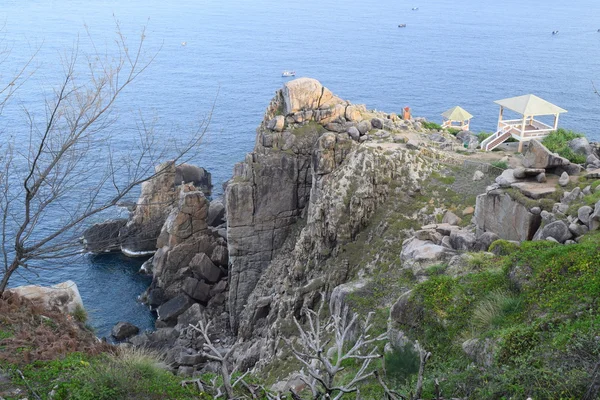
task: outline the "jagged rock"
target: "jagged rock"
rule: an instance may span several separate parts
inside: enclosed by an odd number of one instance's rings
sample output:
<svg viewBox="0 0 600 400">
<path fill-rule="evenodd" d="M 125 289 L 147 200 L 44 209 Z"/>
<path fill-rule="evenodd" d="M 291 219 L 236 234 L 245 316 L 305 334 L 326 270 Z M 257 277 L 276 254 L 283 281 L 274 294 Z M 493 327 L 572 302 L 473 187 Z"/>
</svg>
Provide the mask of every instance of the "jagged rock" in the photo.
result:
<svg viewBox="0 0 600 400">
<path fill-rule="evenodd" d="M 583 167 L 578 164 L 572 163 L 570 164 L 561 166 L 553 169 L 552 172 L 555 175 L 560 175 L 564 172 L 571 176 L 580 174 L 583 170 Z"/>
<path fill-rule="evenodd" d="M 472 180 L 475 181 L 479 181 L 483 179 L 485 175 L 484 174 L 482 171 L 477 170 L 474 174 Z"/>
<path fill-rule="evenodd" d="M 518 241 L 531 240 L 541 223 L 541 217 L 530 212 L 525 206 L 514 200 L 507 193 L 496 194 L 488 193 L 477 196 L 476 203 L 475 212 L 473 220 L 477 228 L 477 234 L 478 236 L 487 231 L 496 233 L 501 238 L 507 240 L 514 240 Z"/>
<path fill-rule="evenodd" d="M 346 107 L 345 114 L 345 118 L 349 121 L 358 121 L 362 120 L 361 111 L 359 107 L 355 105 L 348 105 L 350 106 Z"/>
<path fill-rule="evenodd" d="M 188 296 L 184 294 L 180 294 L 163 304 L 157 309 L 158 319 L 167 322 L 175 319 L 189 308 L 190 308 L 193 302 Z"/>
<path fill-rule="evenodd" d="M 446 248 L 428 241 L 424 241 L 414 238 L 406 240 L 403 244 L 400 257 L 402 261 L 408 265 L 425 264 L 430 264 L 450 258 L 455 253 L 450 251 Z"/>
<path fill-rule="evenodd" d="M 455 250 L 462 251 L 468 251 L 472 250 L 475 245 L 476 239 L 475 235 L 470 232 L 463 230 L 454 230 L 450 235 L 450 242 L 452 246 Z"/>
<path fill-rule="evenodd" d="M 116 340 L 120 341 L 126 339 L 135 335 L 139 332 L 139 328 L 136 326 L 128 322 L 119 322 L 111 329 L 111 334 Z"/>
<path fill-rule="evenodd" d="M 84 309 L 83 302 L 76 284 L 73 281 L 69 280 L 49 287 L 37 285 L 32 285 L 20 286 L 13 288 L 7 289 L 6 293 L 13 293 L 19 296 L 27 299 L 39 306 L 47 310 L 57 310 L 64 314 L 72 314 L 79 309 Z"/>
<path fill-rule="evenodd" d="M 225 221 L 224 216 L 225 218 L 225 208 L 222 201 L 218 199 L 214 199 L 216 200 L 211 201 L 209 205 L 208 212 L 206 219 L 206 221 L 209 226 L 216 227 L 220 225 Z"/>
<path fill-rule="evenodd" d="M 200 280 L 204 280 L 208 282 L 213 283 L 218 281 L 221 275 L 221 269 L 215 265 L 207 255 L 203 253 L 199 253 L 194 256 L 190 262 L 189 265 L 195 277 Z"/>
<path fill-rule="evenodd" d="M 365 121 L 361 121 L 357 126 L 357 128 L 361 136 L 365 135 L 366 134 L 371 130 L 374 128 L 369 120 L 363 120 Z"/>
<path fill-rule="evenodd" d="M 180 351 L 179 355 L 176 360 L 177 363 L 180 364 L 179 370 L 181 370 L 182 366 L 190 366 L 192 367 L 201 364 L 205 363 L 208 359 L 204 353 L 200 353 L 196 352 L 192 349 L 185 349 Z M 186 376 L 192 374 L 190 373 L 186 373 Z M 191 372 L 193 373 L 194 369 L 192 368 Z"/>
<path fill-rule="evenodd" d="M 474 207 L 470 206 L 468 206 L 462 211 L 462 215 L 465 216 L 472 215 L 474 212 Z"/>
<path fill-rule="evenodd" d="M 566 214 L 569 208 L 569 205 L 566 203 L 555 203 L 553 207 L 552 212 L 555 214 Z"/>
<path fill-rule="evenodd" d="M 591 185 L 589 185 L 585 187 L 582 191 L 583 195 L 586 196 L 592 194 Z"/>
<path fill-rule="evenodd" d="M 542 211 L 541 208 L 536 206 L 537 207 L 532 207 L 530 210 L 531 213 L 535 215 L 540 215 L 541 211 Z"/>
<path fill-rule="evenodd" d="M 571 191 L 569 192 L 565 192 L 562 197 L 561 202 L 568 205 L 580 198 L 581 194 L 581 190 L 578 186 Z M 564 211 L 560 211 L 563 212 L 564 214 Z"/>
<path fill-rule="evenodd" d="M 574 235 L 572 236 L 578 237 L 583 235 L 589 231 L 589 228 L 585 225 L 580 225 L 575 223 L 571 223 L 570 225 L 569 223 L 569 231 Z"/>
<path fill-rule="evenodd" d="M 546 239 L 549 237 L 555 239 L 558 243 L 563 243 L 567 240 L 572 238 L 573 236 L 570 231 L 569 228 L 565 222 L 561 220 L 557 220 L 546 225 L 540 228 L 540 229 L 536 234 L 534 240 Z"/>
<path fill-rule="evenodd" d="M 600 159 L 594 154 L 588 154 L 586 160 L 586 164 L 592 165 L 595 166 L 600 165 Z"/>
<path fill-rule="evenodd" d="M 542 211 L 541 211 L 540 215 L 542 219 L 545 223 L 548 223 L 556 221 L 556 218 L 554 214 L 549 212 L 545 210 L 544 210 Z"/>
<path fill-rule="evenodd" d="M 117 219 L 93 225 L 84 231 L 83 236 L 83 242 L 85 251 L 96 253 L 100 253 L 116 251 L 120 251 L 121 245 L 121 239 L 119 235 L 120 230 L 127 224 L 127 219 Z"/>
<path fill-rule="evenodd" d="M 319 81 L 309 78 L 300 78 L 289 81 L 285 84 L 282 93 L 284 105 L 284 112 L 286 115 L 300 111 L 310 109 L 328 108 L 342 103 L 342 101 L 331 93 L 327 88 L 323 87 Z"/>
<path fill-rule="evenodd" d="M 270 120 L 268 124 L 267 123 L 267 128 L 273 131 L 281 132 L 284 130 L 285 126 L 285 117 L 281 115 L 279 115 Z"/>
<path fill-rule="evenodd" d="M 215 246 L 215 247 L 211 254 L 210 259 L 214 264 L 223 267 L 227 267 L 228 265 L 228 254 L 227 247 L 220 245 L 219 246 Z"/>
<path fill-rule="evenodd" d="M 420 149 L 419 148 L 420 146 L 418 142 L 412 139 L 409 139 L 406 144 L 407 149 L 414 150 Z"/>
<path fill-rule="evenodd" d="M 545 172 L 542 172 L 536 176 L 536 181 L 539 183 L 544 183 L 548 180 L 547 179 Z"/>
<path fill-rule="evenodd" d="M 477 251 L 488 251 L 489 248 L 492 243 L 500 238 L 498 235 L 493 232 L 484 232 L 484 233 L 478 236 L 474 246 L 474 250 Z"/>
<path fill-rule="evenodd" d="M 193 186 L 185 185 L 181 187 L 177 206 L 172 209 L 163 226 L 156 244 L 159 248 L 168 246 L 172 248 L 200 232 L 206 231 L 208 226 L 206 221 L 209 207 L 209 203 L 204 194 Z"/>
<path fill-rule="evenodd" d="M 577 217 L 580 221 L 586 225 L 589 225 L 590 221 L 590 217 L 594 211 L 593 207 L 587 206 L 583 206 L 578 208 L 580 209 L 578 210 L 577 211 Z"/>
<path fill-rule="evenodd" d="M 568 142 L 568 147 L 573 150 L 574 153 L 582 155 L 588 156 L 594 152 L 586 137 L 581 137 L 579 138 L 575 138 Z"/>
<path fill-rule="evenodd" d="M 450 237 L 448 236 L 443 236 L 443 237 L 440 244 L 443 247 L 450 250 L 454 250 L 450 241 Z"/>
<path fill-rule="evenodd" d="M 468 149 L 475 149 L 478 147 L 479 143 L 479 139 L 476 135 L 469 131 L 460 131 L 456 136 L 457 139 L 461 141 L 464 146 L 465 144 Z"/>
<path fill-rule="evenodd" d="M 425 241 L 430 241 L 436 244 L 440 243 L 442 239 L 442 235 L 436 231 L 432 229 L 423 229 L 416 231 L 414 235 L 417 239 Z"/>
<path fill-rule="evenodd" d="M 210 286 L 202 280 L 200 280 L 191 277 L 187 277 L 183 284 L 182 290 L 190 297 L 197 301 L 205 303 L 210 299 Z"/>
<path fill-rule="evenodd" d="M 227 280 L 221 280 L 210 289 L 209 296 L 212 298 L 221 293 L 225 292 L 227 288 L 228 284 Z"/>
<path fill-rule="evenodd" d="M 569 174 L 568 176 L 567 172 L 563 172 L 560 177 L 558 181 L 559 185 L 563 187 L 567 185 L 569 182 Z"/>
<path fill-rule="evenodd" d="M 535 139 L 530 141 L 524 154 L 522 163 L 525 168 L 537 168 L 546 169 L 570 164 L 570 161 L 551 152 L 542 144 Z"/>
<path fill-rule="evenodd" d="M 358 141 L 360 137 L 360 133 L 358 129 L 354 126 L 353 126 L 349 128 L 347 132 L 348 134 L 353 140 Z"/>
<path fill-rule="evenodd" d="M 200 320 L 205 316 L 205 309 L 200 303 L 195 303 L 181 314 L 177 318 L 177 324 L 174 328 L 181 332 L 184 330 L 188 328 L 190 324 L 197 325 Z"/>
<path fill-rule="evenodd" d="M 461 223 L 462 219 L 452 212 L 447 210 L 443 217 L 442 222 L 451 225 L 457 225 Z"/>
</svg>

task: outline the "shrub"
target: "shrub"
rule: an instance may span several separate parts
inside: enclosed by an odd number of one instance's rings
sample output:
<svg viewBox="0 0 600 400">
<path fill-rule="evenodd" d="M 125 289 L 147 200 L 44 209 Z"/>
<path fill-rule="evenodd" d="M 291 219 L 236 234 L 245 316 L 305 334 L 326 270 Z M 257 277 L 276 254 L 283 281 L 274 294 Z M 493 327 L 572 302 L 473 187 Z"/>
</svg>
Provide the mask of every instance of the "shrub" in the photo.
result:
<svg viewBox="0 0 600 400">
<path fill-rule="evenodd" d="M 421 122 L 421 124 L 424 129 L 433 130 L 442 130 L 442 127 L 438 124 L 434 122 L 426 121 Z"/>
<path fill-rule="evenodd" d="M 393 351 L 385 354 L 385 364 L 387 376 L 391 381 L 397 385 L 404 384 L 410 377 L 412 375 L 417 373 L 419 369 L 419 354 L 415 351 L 411 342 L 408 342 L 404 347 L 398 348 L 394 348 Z"/>
<path fill-rule="evenodd" d="M 502 239 L 500 239 L 493 242 L 489 247 L 488 251 L 498 255 L 506 256 L 511 254 L 518 250 L 519 246 L 516 244 Z"/>
<path fill-rule="evenodd" d="M 480 143 L 482 142 L 489 137 L 493 135 L 493 133 L 487 132 L 481 132 L 476 135 L 478 138 Z"/>
<path fill-rule="evenodd" d="M 446 129 L 448 133 L 449 133 L 455 136 L 462 131 L 459 129 L 450 127 Z"/>
<path fill-rule="evenodd" d="M 87 311 L 80 305 L 78 304 L 72 314 L 73 318 L 77 321 L 83 323 L 87 322 L 88 316 Z"/>
<path fill-rule="evenodd" d="M 542 144 L 551 151 L 556 153 L 574 163 L 581 164 L 586 162 L 586 156 L 574 153 L 572 149 L 568 146 L 568 142 L 576 138 L 584 137 L 584 135 L 569 130 L 565 130 L 561 128 L 551 133 L 550 135 L 543 139 Z"/>
<path fill-rule="evenodd" d="M 508 166 L 507 162 L 503 161 L 495 161 L 491 163 L 491 165 L 497 168 L 504 170 L 508 169 L 509 166 Z"/>
</svg>

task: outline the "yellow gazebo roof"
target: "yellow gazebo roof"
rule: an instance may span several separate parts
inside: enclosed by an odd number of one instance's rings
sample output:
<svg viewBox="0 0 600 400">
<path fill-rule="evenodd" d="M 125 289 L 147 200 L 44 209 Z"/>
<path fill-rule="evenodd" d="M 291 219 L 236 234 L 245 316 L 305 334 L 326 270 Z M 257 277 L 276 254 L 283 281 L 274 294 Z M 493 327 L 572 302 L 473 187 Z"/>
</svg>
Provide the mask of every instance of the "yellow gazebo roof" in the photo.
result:
<svg viewBox="0 0 600 400">
<path fill-rule="evenodd" d="M 524 116 L 532 116 L 555 115 L 568 112 L 567 111 L 551 103 L 532 94 L 520 96 L 496 101 L 494 102 L 503 107 L 516 112 Z"/>
<path fill-rule="evenodd" d="M 443 117 L 449 120 L 456 121 L 464 121 L 469 120 L 474 117 L 473 116 L 465 110 L 459 106 L 457 106 L 441 114 Z"/>
</svg>

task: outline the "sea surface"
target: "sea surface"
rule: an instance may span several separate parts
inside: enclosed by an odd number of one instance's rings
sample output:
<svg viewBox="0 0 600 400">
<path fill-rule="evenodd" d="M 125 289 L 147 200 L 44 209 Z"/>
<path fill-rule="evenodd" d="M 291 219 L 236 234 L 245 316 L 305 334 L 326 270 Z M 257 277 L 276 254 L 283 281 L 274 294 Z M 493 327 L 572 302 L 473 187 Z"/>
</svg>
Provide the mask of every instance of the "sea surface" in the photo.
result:
<svg viewBox="0 0 600 400">
<path fill-rule="evenodd" d="M 85 53 L 91 50 L 88 33 L 100 51 L 110 52 L 114 47 L 116 20 L 130 43 L 139 39 L 142 26 L 146 26 L 145 49 L 158 54 L 148 70 L 131 86 L 116 105 L 120 118 L 113 127 L 122 138 L 123 150 L 135 140 L 137 115 L 155 123 L 159 141 L 190 137 L 199 118 L 212 112 L 209 129 L 192 160 L 212 172 L 215 197 L 222 195 L 222 183 L 230 177 L 233 166 L 254 148 L 255 130 L 272 95 L 286 80 L 280 76 L 283 70 L 295 70 L 298 76 L 315 77 L 339 96 L 372 109 L 396 112 L 409 105 L 415 114 L 441 123 L 440 113 L 458 104 L 474 115 L 471 127 L 473 131 L 493 131 L 499 109 L 492 101 L 532 92 L 568 110 L 559 125 L 586 133 L 592 140 L 600 140 L 600 98 L 594 93 L 593 82 L 600 82 L 600 3 L 596 0 L 511 0 L 335 1 L 311 0 L 286 2 L 271 0 L 181 0 L 173 3 L 160 0 L 0 0 L 0 24 L 4 47 L 10 51 L 0 66 L 0 82 L 36 54 L 29 70 L 34 73 L 0 117 L 0 142 L 9 137 L 28 138 L 24 108 L 36 111 L 43 120 L 42 97 L 59 84 L 63 71 L 61 61 L 76 45 Z M 149 285 L 149 279 L 136 273 L 142 261 L 111 255 L 96 257 L 84 255 L 58 262 L 62 267 L 23 273 L 12 281 L 13 286 L 29 282 L 48 284 L 73 279 L 77 284 L 98 336 L 107 335 L 113 324 L 123 319 L 152 330 L 154 317 L 136 298 Z"/>
</svg>

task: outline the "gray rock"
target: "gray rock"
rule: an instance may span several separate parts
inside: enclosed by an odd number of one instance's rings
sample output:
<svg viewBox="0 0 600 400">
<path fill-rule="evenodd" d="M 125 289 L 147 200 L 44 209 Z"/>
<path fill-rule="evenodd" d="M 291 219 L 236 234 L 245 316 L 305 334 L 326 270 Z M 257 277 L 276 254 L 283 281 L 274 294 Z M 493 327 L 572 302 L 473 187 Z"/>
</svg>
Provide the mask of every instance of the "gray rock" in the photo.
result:
<svg viewBox="0 0 600 400">
<path fill-rule="evenodd" d="M 189 277 L 184 280 L 184 283 L 182 289 L 187 295 L 197 301 L 205 303 L 209 302 L 210 296 L 210 286 L 204 282 L 192 277 Z"/>
<path fill-rule="evenodd" d="M 581 225 L 574 223 L 570 223 L 569 228 L 570 232 L 576 237 L 582 236 L 583 235 L 589 231 L 589 228 L 585 225 Z"/>
<path fill-rule="evenodd" d="M 478 236 L 476 241 L 475 243 L 474 250 L 477 251 L 482 251 L 486 252 L 489 248 L 492 243 L 500 238 L 496 233 L 492 232 L 484 232 L 484 233 Z"/>
<path fill-rule="evenodd" d="M 563 186 L 567 186 L 570 180 L 569 179 L 569 174 L 568 176 L 567 172 L 563 172 L 560 177 L 558 182 L 560 186 L 565 187 Z"/>
<path fill-rule="evenodd" d="M 209 205 L 207 218 L 206 221 L 209 226 L 215 227 L 220 225 L 225 222 L 225 208 L 221 200 L 216 199 L 211 201 Z"/>
<path fill-rule="evenodd" d="M 422 241 L 412 237 L 403 243 L 401 254 L 400 256 L 402 261 L 410 265 L 419 264 L 430 264 L 450 258 L 455 253 L 450 251 L 446 248 L 428 241 Z"/>
<path fill-rule="evenodd" d="M 527 168 L 540 168 L 544 169 L 567 165 L 570 164 L 570 161 L 551 152 L 536 139 L 530 141 L 524 154 L 523 159 L 523 165 Z"/>
<path fill-rule="evenodd" d="M 197 189 L 202 191 L 206 195 L 210 195 L 212 188 L 212 180 L 211 173 L 204 168 L 189 164 L 184 163 L 176 166 L 174 180 L 175 185 L 181 185 L 182 182 L 188 184 L 193 184 Z"/>
<path fill-rule="evenodd" d="M 586 196 L 592 194 L 591 186 L 589 185 L 585 187 L 582 191 L 583 195 Z"/>
<path fill-rule="evenodd" d="M 470 232 L 463 230 L 454 230 L 450 235 L 450 242 L 452 246 L 455 250 L 462 251 L 469 251 L 473 249 L 475 245 L 476 241 L 475 235 Z"/>
<path fill-rule="evenodd" d="M 584 136 L 580 138 L 576 138 L 568 142 L 568 147 L 572 149 L 574 153 L 582 155 L 588 156 L 594 152 L 589 142 Z"/>
<path fill-rule="evenodd" d="M 514 170 L 510 169 L 506 169 L 508 170 L 504 170 L 502 174 L 495 179 L 495 182 L 502 188 L 506 188 L 511 187 L 512 184 L 518 182 L 518 181 L 514 176 Z"/>
<path fill-rule="evenodd" d="M 581 192 L 581 190 L 578 186 L 571 191 L 569 192 L 565 192 L 560 202 L 568 205 L 580 198 Z M 564 214 L 564 211 L 560 211 L 563 212 Z"/>
<path fill-rule="evenodd" d="M 284 130 L 285 126 L 285 117 L 281 115 L 279 115 L 270 120 L 267 124 L 267 129 L 269 129 L 273 131 L 281 132 Z"/>
<path fill-rule="evenodd" d="M 442 223 L 452 225 L 457 225 L 461 223 L 462 219 L 452 212 L 447 210 L 443 217 L 442 222 Z"/>
<path fill-rule="evenodd" d="M 409 327 L 419 327 L 423 318 L 424 310 L 422 306 L 414 297 L 412 291 L 407 291 L 399 297 L 399 299 L 394 303 L 390 309 L 390 319 L 397 324 Z"/>
<path fill-rule="evenodd" d="M 461 141 L 464 146 L 465 144 L 468 149 L 475 149 L 478 147 L 479 143 L 479 139 L 476 135 L 471 132 L 467 131 L 460 131 L 456 136 L 457 139 Z"/>
<path fill-rule="evenodd" d="M 227 267 L 228 263 L 228 254 L 227 247 L 223 246 L 216 246 L 211 254 L 210 259 L 215 265 L 223 267 Z"/>
<path fill-rule="evenodd" d="M 186 294 L 181 294 L 161 305 L 157 310 L 158 318 L 163 321 L 171 321 L 176 319 L 180 315 L 190 308 L 193 302 Z"/>
<path fill-rule="evenodd" d="M 412 139 L 409 139 L 407 143 L 406 142 L 406 147 L 411 150 L 415 150 L 419 149 L 420 146 L 418 142 Z"/>
<path fill-rule="evenodd" d="M 578 209 L 578 218 L 583 224 L 588 225 L 590 221 L 590 217 L 594 210 L 592 207 L 585 205 L 587 206 L 583 206 Z"/>
<path fill-rule="evenodd" d="M 358 129 L 354 126 L 353 126 L 349 128 L 347 132 L 352 139 L 356 141 L 358 141 L 360 137 L 360 133 Z"/>
<path fill-rule="evenodd" d="M 487 367 L 494 365 L 496 350 L 497 352 L 497 340 L 487 338 L 483 339 L 473 338 L 462 343 L 462 349 L 467 356 L 478 364 Z"/>
<path fill-rule="evenodd" d="M 594 154 L 589 154 L 586 159 L 586 164 L 595 165 L 599 165 L 600 163 L 600 159 Z"/>
<path fill-rule="evenodd" d="M 583 170 L 582 166 L 578 164 L 570 163 L 572 164 L 565 165 L 558 167 L 557 167 L 552 170 L 553 174 L 557 175 L 561 175 L 564 172 L 571 176 L 580 174 Z"/>
<path fill-rule="evenodd" d="M 474 174 L 472 180 L 475 181 L 479 181 L 483 179 L 484 177 L 484 173 L 482 171 L 477 170 Z"/>
<path fill-rule="evenodd" d="M 381 119 L 377 118 L 373 118 L 372 120 L 371 118 L 371 124 L 373 129 L 383 129 L 384 127 L 383 122 Z"/>
<path fill-rule="evenodd" d="M 531 213 L 535 215 L 539 215 L 541 212 L 542 211 L 540 207 L 532 207 L 530 210 Z"/>
<path fill-rule="evenodd" d="M 128 223 L 127 219 L 115 219 L 103 223 L 95 224 L 88 228 L 83 233 L 83 242 L 85 251 L 95 253 L 103 253 L 107 252 L 120 251 L 121 243 L 121 239 L 119 235 L 120 230 Z"/>
<path fill-rule="evenodd" d="M 541 211 L 540 215 L 542 219 L 545 223 L 548 223 L 556 221 L 556 218 L 554 214 L 545 210 Z"/>
<path fill-rule="evenodd" d="M 195 325 L 204 317 L 204 312 L 205 308 L 199 303 L 195 303 L 184 312 L 177 317 L 177 324 L 175 328 L 180 331 L 189 327 L 190 324 Z"/>
<path fill-rule="evenodd" d="M 598 201 L 595 205 L 593 213 L 590 215 L 588 225 L 590 231 L 594 231 L 600 228 L 600 201 Z"/>
<path fill-rule="evenodd" d="M 544 171 L 536 176 L 536 181 L 539 183 L 544 183 L 548 180 Z"/>
<path fill-rule="evenodd" d="M 449 236 L 443 236 L 443 237 L 440 244 L 443 247 L 448 249 L 453 250 L 453 248 Z"/>
<path fill-rule="evenodd" d="M 371 122 L 367 120 L 363 120 L 365 121 L 361 121 L 357 126 L 357 128 L 361 136 L 363 136 L 373 129 Z"/>
<path fill-rule="evenodd" d="M 565 222 L 561 220 L 556 221 L 548 224 L 540 228 L 539 232 L 535 234 L 537 240 L 546 239 L 550 237 L 554 239 L 559 243 L 563 243 L 567 240 L 572 238 L 573 236 Z"/>
<path fill-rule="evenodd" d="M 501 239 L 520 241 L 531 240 L 541 223 L 541 219 L 540 215 L 533 214 L 525 206 L 514 200 L 507 193 L 495 194 L 489 193 L 477 196 L 476 202 L 475 213 L 473 219 L 477 229 L 477 235 L 481 235 L 485 232 L 495 232 Z"/>
<path fill-rule="evenodd" d="M 191 269 L 195 277 L 200 280 L 201 279 L 211 283 L 217 282 L 221 275 L 221 269 L 215 265 L 207 255 L 203 253 L 199 253 L 194 256 L 190 262 L 189 266 Z"/>
<path fill-rule="evenodd" d="M 128 322 L 119 322 L 115 325 L 114 325 L 111 331 L 111 335 L 117 340 L 120 341 L 126 339 L 135 335 L 139 333 L 139 328 L 136 326 Z"/>
</svg>

